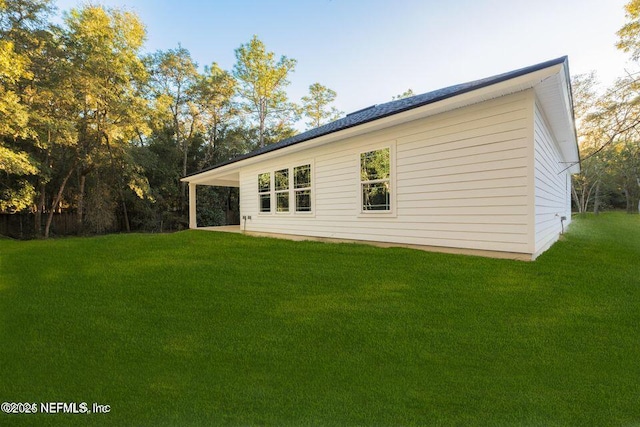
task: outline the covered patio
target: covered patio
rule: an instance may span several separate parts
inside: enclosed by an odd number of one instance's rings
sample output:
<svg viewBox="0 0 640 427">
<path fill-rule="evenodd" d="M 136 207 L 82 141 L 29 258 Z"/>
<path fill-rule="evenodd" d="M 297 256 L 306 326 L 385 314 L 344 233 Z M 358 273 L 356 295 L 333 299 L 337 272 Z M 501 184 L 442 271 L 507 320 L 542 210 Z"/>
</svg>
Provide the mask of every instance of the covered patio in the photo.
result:
<svg viewBox="0 0 640 427">
<path fill-rule="evenodd" d="M 209 231 L 216 231 L 237 233 L 241 233 L 241 225 L 214 226 L 210 227 L 198 227 L 197 220 L 197 186 L 211 186 L 240 188 L 239 176 L 239 172 L 237 171 L 226 174 L 216 174 L 217 171 L 205 171 L 204 173 L 200 173 L 196 176 L 192 176 L 187 179 L 181 179 L 188 182 L 189 206 L 189 229 L 201 229 Z"/>
</svg>

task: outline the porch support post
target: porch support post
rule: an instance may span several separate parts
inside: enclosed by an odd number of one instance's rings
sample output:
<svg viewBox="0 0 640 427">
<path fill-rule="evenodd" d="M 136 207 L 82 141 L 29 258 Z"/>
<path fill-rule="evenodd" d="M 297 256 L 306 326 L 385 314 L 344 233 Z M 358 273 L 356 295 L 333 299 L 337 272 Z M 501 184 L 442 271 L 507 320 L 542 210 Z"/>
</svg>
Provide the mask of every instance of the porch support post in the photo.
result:
<svg viewBox="0 0 640 427">
<path fill-rule="evenodd" d="M 189 188 L 189 229 L 193 229 L 197 228 L 196 207 L 196 184 L 190 182 L 188 186 Z"/>
</svg>

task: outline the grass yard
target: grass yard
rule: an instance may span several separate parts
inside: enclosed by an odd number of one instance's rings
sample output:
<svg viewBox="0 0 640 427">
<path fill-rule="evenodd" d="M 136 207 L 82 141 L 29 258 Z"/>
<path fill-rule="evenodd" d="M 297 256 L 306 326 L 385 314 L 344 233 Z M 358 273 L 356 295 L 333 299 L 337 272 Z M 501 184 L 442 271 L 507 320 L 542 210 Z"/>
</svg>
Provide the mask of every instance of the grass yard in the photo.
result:
<svg viewBox="0 0 640 427">
<path fill-rule="evenodd" d="M 568 234 L 534 263 L 430 253 L 405 249 L 383 249 L 360 245 L 286 241 L 196 230 L 167 235 L 138 234 L 23 242 L 0 240 L 0 402 L 84 402 L 111 405 L 109 414 L 0 414 L 0 425 L 386 425 L 640 425 L 640 217 L 613 213 L 575 220 Z"/>
</svg>

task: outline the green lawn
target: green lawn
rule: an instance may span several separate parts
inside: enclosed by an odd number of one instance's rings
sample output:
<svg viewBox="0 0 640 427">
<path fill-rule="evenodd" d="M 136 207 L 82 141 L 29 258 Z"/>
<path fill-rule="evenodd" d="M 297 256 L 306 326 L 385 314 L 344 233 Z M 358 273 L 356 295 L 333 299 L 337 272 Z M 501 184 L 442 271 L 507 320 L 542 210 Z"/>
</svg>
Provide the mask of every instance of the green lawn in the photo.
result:
<svg viewBox="0 0 640 427">
<path fill-rule="evenodd" d="M 640 425 L 640 217 L 614 213 L 575 220 L 567 235 L 534 263 L 429 253 L 405 249 L 383 249 L 360 245 L 285 241 L 230 234 L 190 231 L 167 235 L 138 234 L 23 242 L 0 240 L 0 402 L 85 402 L 111 405 L 109 414 L 0 415 L 0 425 L 356 425 Z"/>
</svg>

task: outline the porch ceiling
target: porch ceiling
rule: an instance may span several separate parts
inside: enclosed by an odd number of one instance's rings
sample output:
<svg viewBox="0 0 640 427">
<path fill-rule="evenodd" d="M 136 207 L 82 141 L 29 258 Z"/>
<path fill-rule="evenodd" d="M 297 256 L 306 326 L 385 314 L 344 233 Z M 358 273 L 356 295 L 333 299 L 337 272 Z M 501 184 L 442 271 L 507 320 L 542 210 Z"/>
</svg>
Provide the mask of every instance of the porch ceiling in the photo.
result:
<svg viewBox="0 0 640 427">
<path fill-rule="evenodd" d="M 240 183 L 239 176 L 239 171 L 234 173 L 226 173 L 218 174 L 214 173 L 204 174 L 197 176 L 191 177 L 188 182 L 198 185 L 216 186 L 229 187 L 239 187 Z"/>
</svg>

